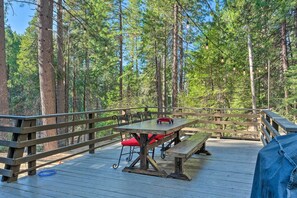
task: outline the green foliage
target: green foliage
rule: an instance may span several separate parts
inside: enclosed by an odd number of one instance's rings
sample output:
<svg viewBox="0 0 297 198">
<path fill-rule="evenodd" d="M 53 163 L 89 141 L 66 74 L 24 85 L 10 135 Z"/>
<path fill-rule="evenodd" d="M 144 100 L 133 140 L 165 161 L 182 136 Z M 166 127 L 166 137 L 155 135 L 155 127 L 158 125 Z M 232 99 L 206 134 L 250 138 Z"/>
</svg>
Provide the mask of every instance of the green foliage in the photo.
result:
<svg viewBox="0 0 297 198">
<path fill-rule="evenodd" d="M 26 30 L 23 36 L 19 37 L 18 53 L 13 54 L 14 64 L 13 70 L 10 70 L 9 81 L 11 105 L 11 109 L 14 114 L 18 114 L 29 115 L 38 114 L 40 109 L 39 88 L 38 68 L 37 57 L 37 40 L 36 23 L 37 19 L 35 16 Z"/>
<path fill-rule="evenodd" d="M 290 106 L 290 114 L 296 115 L 296 81 L 297 27 L 295 27 L 296 1 L 263 1 L 255 0 L 219 1 L 215 0 L 211 1 L 180 0 L 181 7 L 178 15 L 179 35 L 182 39 L 179 43 L 179 58 L 182 46 L 184 51 L 184 63 L 183 68 L 178 70 L 184 72 L 184 90 L 179 90 L 178 103 L 181 106 L 234 108 L 251 108 L 251 95 L 247 43 L 247 34 L 251 34 L 253 46 L 255 86 L 256 85 L 257 108 L 266 108 L 268 104 L 268 59 L 270 63 L 270 106 L 281 113 L 286 105 Z M 116 0 L 97 1 L 68 0 L 63 3 L 66 10 L 64 14 L 64 50 L 69 111 L 78 111 L 125 106 L 132 106 L 157 105 L 156 69 L 157 64 L 161 64 L 162 68 L 163 98 L 167 99 L 166 106 L 170 106 L 172 72 L 173 16 L 173 5 L 178 2 L 174 0 L 122 0 L 122 8 L 123 30 L 119 30 L 119 14 L 120 1 Z M 7 60 L 9 67 L 10 106 L 14 114 L 35 114 L 40 111 L 37 48 L 36 16 L 34 17 L 24 35 L 13 33 L 8 26 L 6 32 Z M 287 25 L 288 55 L 289 71 L 283 75 L 280 41 L 280 25 L 286 19 Z M 123 75 L 119 77 L 119 64 L 120 38 L 123 34 Z M 123 80 L 123 98 L 120 102 L 119 85 L 120 79 Z M 286 84 L 289 91 L 289 99 L 284 102 L 284 90 Z M 56 50 L 53 55 L 56 61 Z M 185 28 L 188 23 L 190 28 Z M 179 59 L 179 65 L 183 62 Z M 54 49 L 58 48 L 55 43 Z"/>
</svg>

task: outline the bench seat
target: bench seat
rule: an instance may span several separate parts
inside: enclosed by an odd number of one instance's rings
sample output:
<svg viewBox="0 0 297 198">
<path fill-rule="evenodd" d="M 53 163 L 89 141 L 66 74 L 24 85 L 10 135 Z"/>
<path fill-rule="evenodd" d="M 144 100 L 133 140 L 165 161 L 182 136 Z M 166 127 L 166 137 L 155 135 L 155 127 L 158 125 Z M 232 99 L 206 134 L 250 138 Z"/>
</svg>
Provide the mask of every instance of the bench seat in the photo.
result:
<svg viewBox="0 0 297 198">
<path fill-rule="evenodd" d="M 211 133 L 196 133 L 196 134 L 185 140 L 179 143 L 173 147 L 167 150 L 166 153 L 170 156 L 175 158 L 175 171 L 168 176 L 170 177 L 179 179 L 190 180 L 191 180 L 190 176 L 187 175 L 184 170 L 184 162 L 194 154 L 198 154 L 203 153 L 207 155 L 211 155 L 210 154 L 206 149 L 205 151 L 205 143 L 210 136 L 211 138 Z"/>
</svg>

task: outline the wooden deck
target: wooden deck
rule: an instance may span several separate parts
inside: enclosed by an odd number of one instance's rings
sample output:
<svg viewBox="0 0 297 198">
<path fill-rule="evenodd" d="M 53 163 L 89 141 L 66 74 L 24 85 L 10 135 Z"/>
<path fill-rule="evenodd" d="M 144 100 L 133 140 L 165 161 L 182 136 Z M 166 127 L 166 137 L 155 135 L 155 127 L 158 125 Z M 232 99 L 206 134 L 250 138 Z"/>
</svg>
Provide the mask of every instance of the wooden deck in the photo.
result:
<svg viewBox="0 0 297 198">
<path fill-rule="evenodd" d="M 95 154 L 87 154 L 83 156 L 56 166 L 52 168 L 57 170 L 57 174 L 47 177 L 32 176 L 22 178 L 13 183 L 6 183 L 0 182 L 0 197 L 7 197 L 11 198 L 18 197 L 59 197 L 63 198 L 84 197 L 185 197 L 201 197 L 206 198 L 224 197 L 241 198 L 250 196 L 254 170 L 257 154 L 262 147 L 261 142 L 250 141 L 215 139 L 209 139 L 206 146 L 207 150 L 211 152 L 211 156 L 194 155 L 185 163 L 188 174 L 192 177 L 192 181 L 186 181 L 135 174 L 122 172 L 121 170 L 127 163 L 123 160 L 119 169 L 115 170 L 111 167 L 117 160 L 120 150 L 120 144 L 107 147 L 97 150 Z M 160 166 L 168 172 L 173 169 L 173 160 L 168 158 L 161 160 L 157 152 L 156 159 Z"/>
</svg>

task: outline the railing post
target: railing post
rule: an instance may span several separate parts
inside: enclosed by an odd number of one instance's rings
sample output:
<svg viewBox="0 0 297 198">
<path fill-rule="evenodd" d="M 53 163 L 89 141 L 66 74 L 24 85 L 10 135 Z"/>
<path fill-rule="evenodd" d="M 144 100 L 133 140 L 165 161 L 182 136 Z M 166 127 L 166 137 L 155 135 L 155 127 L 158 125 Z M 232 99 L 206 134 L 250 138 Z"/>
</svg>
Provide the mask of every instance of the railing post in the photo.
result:
<svg viewBox="0 0 297 198">
<path fill-rule="evenodd" d="M 221 116 L 217 116 L 215 117 L 214 118 L 215 122 L 221 122 L 222 121 L 222 117 Z M 223 128 L 224 127 L 220 124 L 216 124 L 217 128 L 217 129 L 222 130 Z M 219 131 L 219 136 L 216 138 L 220 139 L 223 135 L 224 137 L 224 133 L 220 132 Z M 221 110 L 219 108 L 216 113 L 217 114 L 221 114 Z"/>
<path fill-rule="evenodd" d="M 272 121 L 272 126 L 275 130 L 279 132 L 279 126 L 276 122 L 275 123 L 273 119 Z"/>
<path fill-rule="evenodd" d="M 5 164 L 5 169 L 9 170 L 12 172 L 12 176 L 10 177 L 4 176 L 2 177 L 2 181 L 11 182 L 17 181 L 18 177 L 17 171 L 18 173 L 22 164 L 16 164 L 11 165 L 9 164 Z M 20 148 L 15 148 L 9 147 L 7 158 L 14 160 L 15 159 L 23 157 L 24 149 L 24 147 Z M 21 133 L 13 133 L 12 137 L 12 141 L 17 142 L 22 142 L 26 140 L 27 140 L 28 135 L 26 134 L 22 134 L 22 131 L 19 132 Z M 31 120 L 29 120 L 19 119 L 18 121 L 17 119 L 16 127 L 22 128 L 25 127 L 30 127 L 31 124 Z"/>
<path fill-rule="evenodd" d="M 271 123 L 271 119 L 266 113 L 266 120 L 270 123 Z M 269 136 L 273 138 L 273 137 L 269 130 L 268 131 L 268 127 L 266 125 L 266 129 L 269 135 Z"/>
<path fill-rule="evenodd" d="M 89 151 L 90 154 L 94 154 L 95 152 L 94 147 L 95 149 L 95 145 L 94 144 L 90 144 L 89 147 L 90 150 Z M 91 132 L 93 133 L 89 133 L 89 140 L 93 140 L 95 137 L 95 132 Z M 89 113 L 89 117 L 88 115 L 89 120 L 90 120 L 94 119 L 95 115 L 95 113 Z M 94 128 L 94 123 L 92 122 L 93 123 L 89 123 L 89 127 L 87 128 L 91 129 Z"/>
<path fill-rule="evenodd" d="M 144 113 L 143 114 L 145 118 L 142 120 L 147 120 L 148 119 L 148 115 L 149 111 L 148 113 L 148 109 L 147 105 L 144 109 Z M 159 115 L 158 116 L 159 118 Z"/>
<path fill-rule="evenodd" d="M 28 146 L 27 154 L 29 155 L 33 155 L 36 154 L 36 145 L 31 145 L 33 146 Z M 31 132 L 33 133 L 29 133 L 27 138 L 29 139 L 27 140 L 35 140 L 36 138 L 36 132 Z M 36 160 L 35 160 L 28 162 L 28 169 L 29 169 L 36 166 Z M 36 169 L 34 169 L 29 171 L 28 170 L 28 175 L 36 175 Z M 32 120 L 31 119 L 30 126 L 31 127 L 36 126 L 36 119 Z"/>
</svg>

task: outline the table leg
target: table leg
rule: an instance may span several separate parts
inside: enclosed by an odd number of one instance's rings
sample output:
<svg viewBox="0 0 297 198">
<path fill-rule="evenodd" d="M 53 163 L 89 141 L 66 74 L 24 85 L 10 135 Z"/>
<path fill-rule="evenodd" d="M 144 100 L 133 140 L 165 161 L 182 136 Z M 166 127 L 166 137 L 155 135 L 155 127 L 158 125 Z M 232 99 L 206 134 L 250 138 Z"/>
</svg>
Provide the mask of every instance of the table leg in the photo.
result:
<svg viewBox="0 0 297 198">
<path fill-rule="evenodd" d="M 167 177 L 167 173 L 163 170 L 160 169 L 157 164 L 148 154 L 148 147 L 149 143 L 148 134 L 140 134 L 140 136 L 139 136 L 136 134 L 132 134 L 137 140 L 139 142 L 140 146 L 140 151 L 139 156 L 129 167 L 125 167 L 122 172 L 126 172 L 135 173 L 149 175 L 163 177 Z M 149 168 L 149 164 L 151 164 L 153 168 L 153 170 L 150 170 Z M 138 163 L 136 162 L 140 162 L 140 166 L 138 167 L 134 166 Z"/>
<path fill-rule="evenodd" d="M 146 134 L 140 134 L 140 169 L 145 170 L 149 169 L 148 168 L 148 162 L 147 158 L 148 152 L 147 146 L 148 142 L 148 135 Z"/>
<path fill-rule="evenodd" d="M 184 167 L 184 159 L 176 157 L 175 158 L 175 169 L 174 173 L 172 173 L 169 175 L 168 176 L 169 178 L 173 178 L 177 179 L 186 180 L 190 181 L 191 179 L 191 178 L 186 172 L 185 174 Z"/>
<path fill-rule="evenodd" d="M 180 137 L 180 131 L 177 131 L 176 133 L 177 135 L 174 141 L 174 145 L 176 145 L 181 142 Z"/>
</svg>

